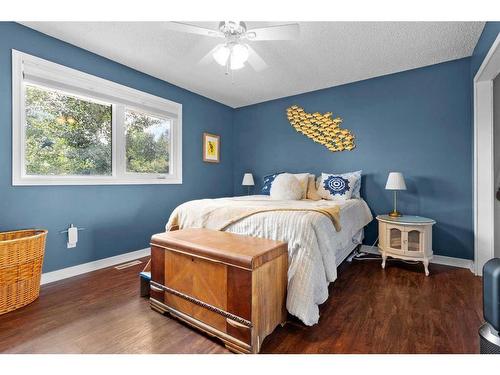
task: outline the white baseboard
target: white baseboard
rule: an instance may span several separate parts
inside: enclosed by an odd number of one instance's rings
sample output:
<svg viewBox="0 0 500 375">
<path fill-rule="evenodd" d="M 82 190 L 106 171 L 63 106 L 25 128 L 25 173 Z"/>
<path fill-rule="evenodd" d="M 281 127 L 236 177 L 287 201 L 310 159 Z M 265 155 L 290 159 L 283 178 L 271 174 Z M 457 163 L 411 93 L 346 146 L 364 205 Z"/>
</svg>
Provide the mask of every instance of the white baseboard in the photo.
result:
<svg viewBox="0 0 500 375">
<path fill-rule="evenodd" d="M 134 260 L 143 257 L 150 256 L 150 248 L 147 248 L 135 251 L 78 265 L 42 274 L 41 279 L 41 283 L 42 285 L 82 274 Z M 432 263 L 469 269 L 472 273 L 474 269 L 473 266 L 474 264 L 472 260 L 437 255 L 433 255 Z M 366 245 L 362 245 L 360 251 L 368 253 L 379 254 L 378 248 Z"/>
<path fill-rule="evenodd" d="M 459 258 L 443 256 L 439 255 L 434 255 L 430 262 L 432 263 L 468 269 L 472 272 L 474 272 L 474 262 L 471 260 Z M 362 245 L 360 251 L 363 252 L 375 254 L 380 254 L 378 249 L 375 245 L 374 247 L 366 245 Z"/>
<path fill-rule="evenodd" d="M 143 257 L 150 256 L 150 248 L 147 248 L 130 252 L 111 257 L 98 260 L 62 269 L 42 274 L 41 279 L 41 283 L 42 285 L 75 276 L 85 273 L 108 267 L 127 262 Z"/>
<path fill-rule="evenodd" d="M 439 264 L 444 265 L 451 266 L 468 269 L 472 272 L 474 272 L 474 263 L 472 260 L 452 257 L 442 256 L 438 255 L 434 255 L 432 261 L 431 259 L 431 263 Z"/>
</svg>

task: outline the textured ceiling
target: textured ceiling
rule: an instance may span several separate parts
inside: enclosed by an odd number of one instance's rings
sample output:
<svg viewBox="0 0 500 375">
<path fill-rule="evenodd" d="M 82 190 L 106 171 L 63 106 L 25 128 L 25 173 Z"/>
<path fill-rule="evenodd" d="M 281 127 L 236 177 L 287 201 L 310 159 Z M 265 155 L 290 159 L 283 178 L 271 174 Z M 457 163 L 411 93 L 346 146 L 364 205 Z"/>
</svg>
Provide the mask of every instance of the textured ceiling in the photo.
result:
<svg viewBox="0 0 500 375">
<path fill-rule="evenodd" d="M 266 41 L 249 43 L 270 66 L 257 74 L 250 66 L 234 72 L 234 82 L 224 74 L 224 68 L 214 62 L 200 66 L 197 61 L 222 40 L 213 38 L 170 31 L 163 22 L 23 22 L 27 26 L 174 84 L 233 107 L 238 107 L 287 96 L 365 79 L 464 57 L 470 56 L 484 26 L 484 22 L 300 22 L 300 39 L 292 41 Z M 248 28 L 279 24 L 271 22 L 247 22 Z M 217 28 L 218 22 L 191 22 L 204 27 Z"/>
</svg>

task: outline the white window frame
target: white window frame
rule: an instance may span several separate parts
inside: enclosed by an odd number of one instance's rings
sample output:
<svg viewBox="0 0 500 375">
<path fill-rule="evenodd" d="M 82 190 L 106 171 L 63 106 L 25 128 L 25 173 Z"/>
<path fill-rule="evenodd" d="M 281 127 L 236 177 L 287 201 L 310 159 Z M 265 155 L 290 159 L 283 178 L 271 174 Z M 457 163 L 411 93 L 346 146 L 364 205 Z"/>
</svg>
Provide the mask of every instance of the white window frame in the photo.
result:
<svg viewBox="0 0 500 375">
<path fill-rule="evenodd" d="M 12 186 L 35 185 L 117 185 L 140 184 L 182 184 L 182 105 L 178 103 L 131 88 L 12 49 Z M 68 176 L 45 176 L 27 175 L 25 168 L 25 89 L 27 83 L 61 91 L 78 96 L 112 104 L 112 174 L 108 176 L 80 175 Z M 144 112 L 151 115 L 169 119 L 171 124 L 170 131 L 170 137 L 169 174 L 150 174 L 126 172 L 124 114 L 127 108 L 132 110 Z"/>
</svg>

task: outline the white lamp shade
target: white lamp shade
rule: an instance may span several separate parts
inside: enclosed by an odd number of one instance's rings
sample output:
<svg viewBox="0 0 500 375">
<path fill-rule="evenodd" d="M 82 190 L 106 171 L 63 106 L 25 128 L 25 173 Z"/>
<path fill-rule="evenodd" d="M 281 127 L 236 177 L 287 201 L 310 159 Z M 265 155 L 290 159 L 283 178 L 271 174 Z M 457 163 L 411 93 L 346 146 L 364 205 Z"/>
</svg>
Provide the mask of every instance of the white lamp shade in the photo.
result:
<svg viewBox="0 0 500 375">
<path fill-rule="evenodd" d="M 407 190 L 403 174 L 399 172 L 390 172 L 387 181 L 385 188 L 387 190 Z"/>
<path fill-rule="evenodd" d="M 245 173 L 243 178 L 242 185 L 245 186 L 254 186 L 254 182 L 253 175 L 250 173 Z"/>
</svg>

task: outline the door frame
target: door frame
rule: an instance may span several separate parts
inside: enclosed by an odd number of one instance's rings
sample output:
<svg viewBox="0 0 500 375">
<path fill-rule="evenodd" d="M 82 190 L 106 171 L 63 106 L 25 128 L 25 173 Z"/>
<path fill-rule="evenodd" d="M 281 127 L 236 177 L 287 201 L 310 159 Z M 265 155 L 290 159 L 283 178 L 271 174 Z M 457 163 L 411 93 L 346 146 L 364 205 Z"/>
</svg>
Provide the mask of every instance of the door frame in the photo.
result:
<svg viewBox="0 0 500 375">
<path fill-rule="evenodd" d="M 494 108 L 493 97 L 493 80 L 500 72 L 500 32 L 482 63 L 473 81 L 474 95 L 474 273 L 481 276 L 484 263 L 494 257 L 494 197 L 495 193 L 494 168 L 494 133 L 493 112 Z"/>
</svg>

